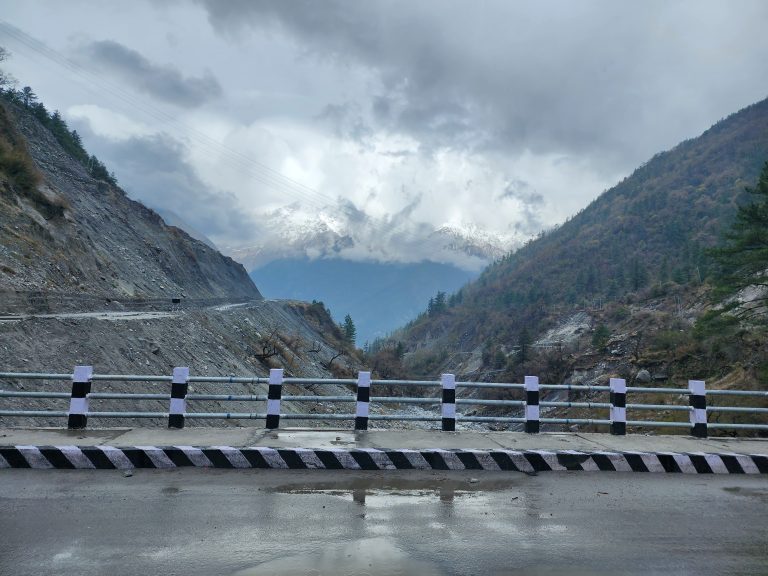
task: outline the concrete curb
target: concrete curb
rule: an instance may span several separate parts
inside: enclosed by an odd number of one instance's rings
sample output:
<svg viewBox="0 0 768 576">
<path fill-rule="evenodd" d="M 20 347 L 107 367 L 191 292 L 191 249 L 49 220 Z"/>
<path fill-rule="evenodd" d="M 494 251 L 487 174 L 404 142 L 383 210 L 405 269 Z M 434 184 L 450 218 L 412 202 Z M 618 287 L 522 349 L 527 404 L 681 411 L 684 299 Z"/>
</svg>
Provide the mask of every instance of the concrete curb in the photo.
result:
<svg viewBox="0 0 768 576">
<path fill-rule="evenodd" d="M 181 446 L 46 446 L 17 445 L 0 447 L 0 469 L 17 468 L 50 469 L 119 469 L 152 468 L 169 469 L 185 467 L 220 468 L 370 470 L 479 470 L 533 473 L 551 471 L 606 471 L 707 474 L 768 474 L 768 454 L 650 452 L 608 452 L 564 450 L 555 451 L 535 450 L 516 451 L 512 450 L 429 449 L 425 450 L 356 448 L 352 449 L 286 448 L 215 446 L 205 447 Z"/>
</svg>

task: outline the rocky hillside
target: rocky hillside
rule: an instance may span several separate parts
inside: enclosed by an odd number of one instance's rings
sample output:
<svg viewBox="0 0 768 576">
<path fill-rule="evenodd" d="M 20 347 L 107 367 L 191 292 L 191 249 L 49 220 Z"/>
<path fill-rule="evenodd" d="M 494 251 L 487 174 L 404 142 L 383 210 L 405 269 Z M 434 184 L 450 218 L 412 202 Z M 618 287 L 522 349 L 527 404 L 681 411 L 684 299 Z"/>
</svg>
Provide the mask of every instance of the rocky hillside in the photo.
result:
<svg viewBox="0 0 768 576">
<path fill-rule="evenodd" d="M 324 378 L 355 375 L 356 360 L 345 347 L 340 333 L 321 306 L 302 303 L 263 301 L 181 310 L 166 309 L 131 313 L 116 312 L 100 314 L 66 313 L 28 317 L 12 321 L 0 321 L 0 371 L 70 373 L 75 365 L 93 365 L 95 373 L 140 374 L 170 374 L 174 366 L 189 366 L 191 375 L 234 375 L 267 377 L 270 368 L 284 368 L 286 376 Z M 98 400 L 91 403 L 94 411 L 144 411 L 167 412 L 167 401 Z M 170 388 L 162 384 L 134 382 L 96 382 L 92 392 L 141 392 L 168 393 Z M 219 412 L 265 412 L 265 403 L 207 401 L 191 406 L 189 410 Z M 191 386 L 194 393 L 237 394 L 266 394 L 266 385 L 220 384 L 201 384 Z M 0 380 L 0 389 L 11 390 L 69 392 L 69 382 Z M 67 410 L 67 401 L 2 398 L 0 404 L 5 409 Z M 0 426 L 31 425 L 65 426 L 60 418 L 34 418 L 0 417 Z M 167 426 L 167 422 L 161 418 L 143 420 L 113 419 L 94 421 L 93 426 Z M 290 385 L 284 394 L 350 394 L 341 386 L 302 387 Z M 194 420 L 192 426 L 221 426 L 229 424 L 263 426 L 263 421 Z M 283 412 L 310 412 L 318 410 L 317 403 L 285 402 Z M 322 411 L 346 411 L 350 405 L 328 404 Z"/>
<path fill-rule="evenodd" d="M 55 121 L 39 104 L 32 109 L 0 99 L 0 372 L 45 372 L 70 373 L 76 364 L 93 365 L 95 373 L 170 374 L 174 366 L 188 366 L 193 375 L 267 377 L 270 368 L 283 367 L 287 376 L 323 378 L 354 375 L 360 364 L 323 305 L 264 300 L 241 265 L 164 221 L 154 212 L 127 197 L 102 165 L 89 166 L 89 156 L 57 115 Z M 92 410 L 167 412 L 165 401 L 94 400 Z M 28 398 L 0 400 L 3 409 L 66 410 L 66 402 Z M 166 387 L 132 382 L 102 382 L 94 385 L 94 392 L 168 392 Z M 5 379 L 0 384 L 3 390 L 68 390 L 67 383 Z M 264 403 L 207 402 L 193 408 L 199 411 L 264 412 Z M 265 394 L 265 385 L 197 384 L 195 392 Z M 286 394 L 343 394 L 349 391 L 339 386 L 288 386 Z M 0 425 L 64 425 L 61 419 L 1 417 Z M 105 420 L 91 423 L 97 426 L 132 425 L 167 426 L 163 418 L 147 420 Z M 319 409 L 315 402 L 285 403 L 283 412 L 311 412 Z M 192 425 L 220 426 L 233 421 L 197 419 Z M 326 405 L 321 411 L 347 410 L 347 404 Z M 236 424 L 262 426 L 264 421 L 242 420 Z M 75 154 L 63 147 L 61 141 L 76 143 Z M 62 132 L 57 137 L 50 128 L 51 124 Z"/>
<path fill-rule="evenodd" d="M 478 276 L 450 265 L 426 261 L 417 263 L 399 263 L 357 262 L 339 259 L 289 259 L 273 261 L 251 272 L 252 277 L 267 298 L 283 298 L 303 300 L 320 300 L 331 310 L 337 322 L 342 322 L 348 313 L 356 325 L 357 343 L 361 348 L 379 338 L 383 338 L 418 314 L 438 291 L 449 292 L 456 290 Z"/>
<path fill-rule="evenodd" d="M 732 316 L 714 314 L 718 301 L 714 296 L 721 270 L 705 249 L 719 242 L 732 223 L 738 206 L 755 201 L 744 187 L 754 187 L 768 154 L 768 99 L 724 119 L 703 134 L 653 158 L 559 228 L 540 237 L 486 269 L 477 280 L 428 309 L 386 341 L 375 343 L 366 361 L 380 377 L 433 378 L 448 371 L 467 381 L 520 382 L 526 374 L 538 375 L 543 383 L 606 385 L 610 377 L 619 377 L 634 385 L 685 388 L 689 379 L 704 379 L 710 389 L 768 390 L 768 325 L 764 314 L 741 322 Z M 712 404 L 768 409 L 768 397 L 713 397 Z M 765 415 L 713 411 L 711 419 L 723 423 L 768 422 Z M 552 391 L 544 400 L 606 402 L 604 394 Z M 600 418 L 599 410 L 544 408 L 543 413 L 549 417 Z M 493 406 L 468 406 L 464 415 L 512 415 L 509 410 Z M 687 421 L 688 414 L 670 409 L 653 414 L 660 421 Z M 676 403 L 669 395 L 643 394 L 642 401 L 651 404 Z M 737 296 L 742 303 L 756 297 L 748 289 Z M 467 395 L 485 397 L 483 390 L 466 391 Z M 680 429 L 668 428 L 657 433 L 676 433 Z M 497 399 L 498 391 L 486 396 Z M 570 429 L 591 429 L 574 425 Z"/>
<path fill-rule="evenodd" d="M 122 190 L 108 181 L 91 176 L 85 166 L 64 150 L 52 133 L 24 107 L 0 100 L 0 156 L 6 159 L 0 170 L 0 293 L 24 294 L 38 291 L 96 296 L 102 299 L 138 298 L 221 298 L 260 299 L 260 294 L 242 266 L 175 227 L 167 225 L 155 212 L 128 198 Z"/>
</svg>

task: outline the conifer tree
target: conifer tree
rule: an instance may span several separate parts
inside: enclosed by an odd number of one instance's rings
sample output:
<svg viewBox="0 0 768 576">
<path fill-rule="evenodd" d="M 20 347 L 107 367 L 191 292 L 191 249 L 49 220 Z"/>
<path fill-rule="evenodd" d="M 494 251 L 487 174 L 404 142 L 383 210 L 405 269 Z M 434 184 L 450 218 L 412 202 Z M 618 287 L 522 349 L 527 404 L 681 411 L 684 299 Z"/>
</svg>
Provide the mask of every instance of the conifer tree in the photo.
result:
<svg viewBox="0 0 768 576">
<path fill-rule="evenodd" d="M 530 347 L 532 340 L 528 329 L 524 326 L 521 330 L 518 337 L 518 350 L 517 361 L 520 365 L 526 362 L 530 359 Z"/>
<path fill-rule="evenodd" d="M 14 83 L 14 78 L 9 74 L 0 69 L 0 93 L 4 90 L 7 85 L 10 91 Z M 0 46 L 0 63 L 8 59 L 9 55 L 8 51 L 4 47 Z"/>
<path fill-rule="evenodd" d="M 350 344 L 355 345 L 356 333 L 356 328 L 352 319 L 348 313 L 344 319 L 343 327 L 343 331 L 345 338 Z"/>
<path fill-rule="evenodd" d="M 24 106 L 28 107 L 36 102 L 38 96 L 34 92 L 30 86 L 24 86 L 21 92 L 21 98 Z"/>
<path fill-rule="evenodd" d="M 746 188 L 747 192 L 754 196 L 754 201 L 739 208 L 734 222 L 725 236 L 725 244 L 709 252 L 718 264 L 720 269 L 715 281 L 716 295 L 721 298 L 732 295 L 750 287 L 760 288 L 765 291 L 737 314 L 744 316 L 752 316 L 755 312 L 764 311 L 768 306 L 768 265 L 768 161 L 763 167 L 756 186 Z M 739 303 L 734 303 L 725 309 L 735 309 Z"/>
</svg>

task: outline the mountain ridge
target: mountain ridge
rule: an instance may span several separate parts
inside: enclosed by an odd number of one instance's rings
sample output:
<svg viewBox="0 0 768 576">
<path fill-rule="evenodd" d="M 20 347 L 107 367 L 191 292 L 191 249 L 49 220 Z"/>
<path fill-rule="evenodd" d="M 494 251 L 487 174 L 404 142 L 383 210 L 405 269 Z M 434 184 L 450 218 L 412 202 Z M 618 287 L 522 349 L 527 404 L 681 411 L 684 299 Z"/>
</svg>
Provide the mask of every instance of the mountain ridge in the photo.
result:
<svg viewBox="0 0 768 576">
<path fill-rule="evenodd" d="M 349 205 L 327 207 L 311 216 L 304 213 L 298 203 L 280 208 L 262 216 L 263 227 L 263 241 L 243 246 L 223 246 L 223 250 L 250 270 L 262 267 L 274 260 L 287 259 L 345 259 L 357 262 L 380 263 L 415 263 L 426 261 L 449 264 L 477 274 L 488 264 L 506 253 L 510 247 L 519 243 L 517 239 L 494 234 L 470 225 L 445 225 L 433 227 L 423 223 L 414 223 L 405 215 L 382 219 L 376 219 Z"/>
<path fill-rule="evenodd" d="M 0 178 L 0 202 L 3 208 L 3 226 L 0 232 L 0 291 L 49 290 L 68 291 L 114 298 L 126 297 L 137 298 L 177 297 L 204 298 L 227 297 L 260 299 L 261 295 L 242 265 L 212 249 L 180 229 L 166 224 L 159 215 L 142 204 L 131 199 L 117 186 L 94 177 L 65 151 L 53 135 L 26 108 L 0 100 L 0 121 L 7 146 L 13 147 L 17 154 L 28 154 L 41 181 L 26 191 L 6 177 Z"/>
<path fill-rule="evenodd" d="M 457 351 L 458 345 L 515 347 L 524 331 L 536 336 L 555 324 L 558 317 L 609 302 L 633 302 L 655 287 L 697 285 L 706 279 L 711 267 L 704 250 L 716 242 L 745 196 L 744 186 L 753 184 L 768 153 L 768 98 L 745 108 L 716 123 L 698 137 L 687 140 L 667 151 L 659 153 L 563 224 L 489 266 L 480 277 L 459 292 L 445 311 L 437 315 L 423 314 L 395 335 L 409 345 L 411 350 L 424 346 Z"/>
</svg>

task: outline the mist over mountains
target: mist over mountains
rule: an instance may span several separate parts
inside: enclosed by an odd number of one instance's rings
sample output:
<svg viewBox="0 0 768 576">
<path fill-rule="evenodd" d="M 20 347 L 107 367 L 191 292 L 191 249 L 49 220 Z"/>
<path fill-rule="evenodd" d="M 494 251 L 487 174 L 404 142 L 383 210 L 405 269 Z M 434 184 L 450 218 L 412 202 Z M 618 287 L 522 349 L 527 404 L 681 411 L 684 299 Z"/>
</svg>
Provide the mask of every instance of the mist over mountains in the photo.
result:
<svg viewBox="0 0 768 576">
<path fill-rule="evenodd" d="M 446 264 L 468 272 L 478 273 L 488 264 L 522 243 L 524 235 L 496 235 L 473 225 L 445 225 L 437 227 L 413 219 L 409 209 L 379 218 L 374 217 L 347 201 L 339 201 L 337 205 L 326 207 L 311 214 L 298 202 L 267 213 L 260 217 L 259 242 L 243 246 L 224 246 L 223 251 L 240 262 L 250 270 L 279 259 L 342 259 L 359 262 L 398 263 L 412 264 L 424 261 Z"/>
<path fill-rule="evenodd" d="M 499 237 L 475 227 L 442 226 L 436 229 L 425 223 L 415 223 L 408 213 L 378 219 L 371 217 L 348 202 L 340 202 L 336 207 L 323 210 L 309 218 L 298 203 L 274 211 L 264 217 L 263 243 L 224 251 L 251 270 L 251 276 L 267 298 L 323 301 L 339 323 L 349 313 L 356 324 L 358 346 L 380 338 L 411 320 L 426 308 L 428 302 L 438 291 L 453 292 L 478 275 L 483 268 L 506 253 L 518 241 L 510 237 Z"/>
<path fill-rule="evenodd" d="M 730 356 L 706 347 L 700 333 L 696 342 L 691 327 L 708 310 L 707 285 L 717 279 L 718 269 L 706 250 L 721 241 L 739 206 L 749 201 L 744 188 L 754 184 L 768 156 L 768 98 L 738 111 L 699 135 L 655 156 L 556 229 L 532 241 L 486 268 L 478 279 L 462 290 L 461 297 L 438 314 L 423 315 L 396 334 L 397 340 L 406 342 L 419 362 L 410 366 L 433 373 L 442 370 L 483 369 L 508 370 L 511 378 L 526 366 L 518 351 L 549 330 L 554 331 L 574 317 L 581 317 L 580 337 L 562 346 L 589 346 L 586 336 L 600 324 L 608 342 L 614 336 L 614 349 L 630 377 L 640 362 L 686 377 L 708 371 L 720 377 L 740 362 L 756 362 L 744 356 L 749 346 L 735 346 Z M 598 364 L 616 369 L 617 357 L 610 358 L 604 343 L 579 362 L 591 368 Z M 559 366 L 550 377 L 560 379 L 569 376 L 563 347 L 557 357 L 548 357 L 549 366 Z M 461 350 L 475 352 L 474 364 L 450 365 L 451 353 Z"/>
</svg>

